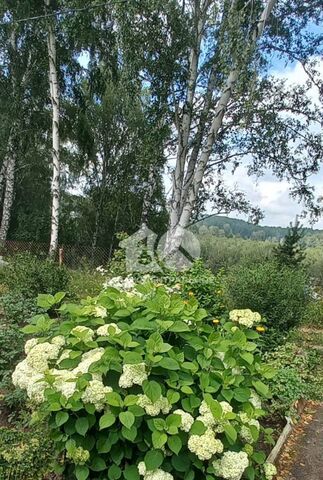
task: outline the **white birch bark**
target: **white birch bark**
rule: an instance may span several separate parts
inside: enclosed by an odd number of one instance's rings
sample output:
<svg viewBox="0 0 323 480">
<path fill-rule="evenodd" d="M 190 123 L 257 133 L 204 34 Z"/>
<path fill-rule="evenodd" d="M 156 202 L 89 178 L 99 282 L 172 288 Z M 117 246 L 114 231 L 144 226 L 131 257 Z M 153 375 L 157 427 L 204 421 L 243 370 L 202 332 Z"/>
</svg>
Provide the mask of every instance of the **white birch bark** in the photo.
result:
<svg viewBox="0 0 323 480">
<path fill-rule="evenodd" d="M 50 21 L 48 24 L 48 35 L 47 39 L 49 66 L 49 77 L 50 93 L 52 108 L 52 180 L 51 187 L 52 199 L 51 222 L 51 229 L 49 255 L 52 257 L 56 254 L 58 246 L 59 214 L 60 200 L 60 137 L 59 132 L 60 110 L 60 99 L 58 79 L 57 66 L 56 39 L 53 25 Z M 45 5 L 49 6 L 51 0 L 45 0 Z"/>
<path fill-rule="evenodd" d="M 4 192 L 2 214 L 0 230 L 0 243 L 4 244 L 7 238 L 10 222 L 12 206 L 14 198 L 15 171 L 16 165 L 16 153 L 14 149 L 13 141 L 12 136 L 9 140 L 8 151 L 7 158 L 5 159 L 6 167 L 5 178 L 6 176 L 5 188 Z"/>
<path fill-rule="evenodd" d="M 178 250 L 181 244 L 184 232 L 188 225 L 193 211 L 204 175 L 207 166 L 212 152 L 212 149 L 222 125 L 229 102 L 232 97 L 233 88 L 239 77 L 240 73 L 238 67 L 234 67 L 229 74 L 222 92 L 217 102 L 213 118 L 205 139 L 204 144 L 199 137 L 192 152 L 189 160 L 186 153 L 185 159 L 177 157 L 177 161 L 174 178 L 172 199 L 176 193 L 176 198 L 181 198 L 176 202 L 170 202 L 170 216 L 169 229 L 165 249 L 165 255 L 171 255 Z M 267 0 L 265 6 L 251 37 L 251 48 L 255 48 L 258 39 L 262 35 L 267 21 L 277 1 L 278 0 Z M 203 131 L 206 126 L 200 123 L 206 120 L 203 114 L 197 129 L 197 137 L 199 134 L 203 136 Z M 179 137 L 178 152 L 182 152 L 181 138 Z M 183 173 L 188 162 L 185 178 Z M 176 172 L 181 172 L 183 176 L 183 180 L 180 176 Z M 207 105 L 207 91 L 204 107 Z M 211 81 L 210 77 L 209 86 Z"/>
<path fill-rule="evenodd" d="M 14 197 L 15 173 L 17 152 L 16 152 L 14 139 L 17 129 L 18 119 L 14 117 L 13 123 L 10 129 L 6 154 L 1 171 L 1 198 L 3 193 L 2 189 L 5 182 L 2 209 L 2 213 L 0 229 L 0 243 L 4 244 L 7 239 L 8 232 L 10 224 L 11 213 Z M 14 111 L 14 115 L 15 117 L 18 113 L 17 105 L 19 101 L 15 68 L 16 55 L 17 51 L 16 34 L 16 29 L 13 27 L 9 41 L 10 48 L 11 76 L 11 80 L 15 110 Z M 21 83 L 24 83 L 25 79 L 24 77 Z"/>
</svg>

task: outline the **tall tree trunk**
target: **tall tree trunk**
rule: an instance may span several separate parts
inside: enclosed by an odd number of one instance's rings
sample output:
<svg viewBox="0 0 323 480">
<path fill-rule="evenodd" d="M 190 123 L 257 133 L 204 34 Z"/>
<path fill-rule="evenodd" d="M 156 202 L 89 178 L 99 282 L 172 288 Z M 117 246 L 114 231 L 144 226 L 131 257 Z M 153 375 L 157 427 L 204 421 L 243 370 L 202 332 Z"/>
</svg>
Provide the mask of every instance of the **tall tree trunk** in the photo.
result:
<svg viewBox="0 0 323 480">
<path fill-rule="evenodd" d="M 193 113 L 189 115 L 189 124 L 185 106 L 183 110 L 182 121 L 177 121 L 179 126 L 178 133 L 177 161 L 173 177 L 172 196 L 170 204 L 170 220 L 164 253 L 166 257 L 177 252 L 182 242 L 185 229 L 189 224 L 190 220 L 213 148 L 222 125 L 229 102 L 232 97 L 233 87 L 239 78 L 240 70 L 234 65 L 226 80 L 223 90 L 217 102 L 212 120 L 203 143 L 203 135 L 205 128 L 205 120 L 209 110 L 210 97 L 214 75 L 211 70 L 208 87 L 205 95 L 203 111 L 193 140 L 195 145 L 189 157 L 188 150 L 188 145 L 190 138 L 187 128 L 192 121 Z M 198 13 L 202 18 L 203 22 L 197 22 L 197 27 L 196 45 L 192 48 L 189 67 L 189 76 L 186 97 L 186 102 L 193 106 L 194 98 L 193 80 L 195 77 L 195 84 L 198 76 L 197 66 L 199 62 L 201 39 L 200 35 L 204 27 L 206 11 L 200 9 Z M 266 5 L 252 33 L 249 46 L 254 49 L 259 38 L 263 33 L 265 25 L 275 5 L 278 0 L 267 0 Z M 209 4 L 206 0 L 202 4 L 207 8 Z M 237 3 L 233 0 L 231 8 Z"/>
<path fill-rule="evenodd" d="M 60 137 L 59 132 L 60 110 L 60 99 L 58 79 L 57 66 L 56 39 L 53 24 L 49 20 L 48 27 L 48 36 L 47 40 L 48 48 L 49 70 L 49 80 L 52 109 L 52 181 L 51 185 L 52 199 L 51 224 L 51 230 L 49 254 L 53 258 L 57 252 L 58 244 L 59 218 L 60 196 Z M 50 0 L 45 0 L 45 4 L 48 8 L 50 4 Z"/>
<path fill-rule="evenodd" d="M 14 145 L 12 135 L 9 141 L 7 156 L 4 161 L 5 171 L 5 184 L 3 202 L 2 215 L 0 229 L 0 244 L 3 245 L 7 239 L 8 232 L 10 223 L 11 213 L 12 206 L 14 198 L 15 171 L 16 165 L 16 153 Z"/>
</svg>

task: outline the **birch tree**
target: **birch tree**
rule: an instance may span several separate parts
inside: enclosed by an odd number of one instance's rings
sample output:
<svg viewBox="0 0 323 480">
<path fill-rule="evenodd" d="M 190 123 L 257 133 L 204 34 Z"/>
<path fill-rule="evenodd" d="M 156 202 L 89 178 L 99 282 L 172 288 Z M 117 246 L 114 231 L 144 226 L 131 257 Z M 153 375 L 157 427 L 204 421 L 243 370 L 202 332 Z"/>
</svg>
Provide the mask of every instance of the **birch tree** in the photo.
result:
<svg viewBox="0 0 323 480">
<path fill-rule="evenodd" d="M 171 101 L 174 121 L 176 148 L 176 159 L 173 172 L 172 191 L 169 206 L 169 228 L 165 250 L 165 256 L 177 251 L 182 241 L 184 230 L 188 227 L 207 174 L 215 167 L 213 175 L 217 175 L 226 168 L 229 158 L 250 153 L 244 149 L 234 153 L 234 144 L 230 145 L 227 155 L 223 155 L 224 138 L 234 131 L 242 146 L 241 136 L 245 134 L 244 128 L 250 115 L 239 99 L 245 99 L 253 87 L 253 79 L 257 77 L 257 69 L 263 66 L 260 50 L 266 45 L 260 41 L 267 28 L 270 30 L 270 19 L 275 7 L 285 8 L 286 3 L 278 0 L 268 0 L 261 2 L 235 0 L 219 2 L 208 0 L 194 0 L 182 3 L 193 26 L 185 71 L 185 82 L 181 85 L 174 83 Z M 310 169 L 304 163 L 296 174 L 296 167 L 288 164 L 278 167 L 279 159 L 272 166 L 279 176 L 286 173 L 298 183 L 298 192 L 301 192 L 301 170 L 303 174 L 304 185 Z M 312 138 L 315 152 L 311 165 L 312 171 L 317 171 L 317 154 L 320 148 L 316 139 Z M 270 92 L 268 91 L 263 102 L 262 109 L 270 108 Z M 256 111 L 260 103 L 255 95 L 255 105 L 250 106 Z M 285 32 L 285 37 L 291 42 L 292 32 Z M 303 14 L 299 11 L 300 5 L 293 4 L 299 15 Z M 292 20 L 292 11 L 285 15 Z M 234 128 L 240 123 L 240 133 Z M 303 193 L 309 193 L 304 186 Z M 261 93 L 264 99 L 264 89 Z"/>
<path fill-rule="evenodd" d="M 49 78 L 50 94 L 52 109 L 52 181 L 51 186 L 52 198 L 51 221 L 51 229 L 49 255 L 53 257 L 56 254 L 58 246 L 59 220 L 60 194 L 60 134 L 59 130 L 60 120 L 60 98 L 58 77 L 57 64 L 56 41 L 56 37 L 53 23 L 50 19 L 48 23 L 47 42 L 49 66 Z M 45 0 L 45 7 L 50 7 L 50 0 Z"/>
<path fill-rule="evenodd" d="M 7 65 L 3 65 L 3 70 L 7 75 L 10 88 L 10 98 L 11 102 L 9 111 L 7 113 L 7 125 L 9 124 L 6 141 L 5 151 L 2 164 L 0 171 L 0 197 L 2 200 L 2 212 L 0 230 L 0 243 L 4 243 L 7 239 L 11 216 L 15 190 L 15 176 L 17 164 L 22 121 L 22 105 L 28 80 L 31 74 L 32 62 L 31 50 L 25 54 L 25 49 L 21 48 L 24 53 L 18 53 L 18 44 L 21 40 L 22 34 L 19 38 L 18 25 L 13 21 L 8 27 L 8 35 L 6 53 L 4 55 L 7 61 Z M 3 127 L 5 130 L 6 126 L 4 123 Z"/>
</svg>

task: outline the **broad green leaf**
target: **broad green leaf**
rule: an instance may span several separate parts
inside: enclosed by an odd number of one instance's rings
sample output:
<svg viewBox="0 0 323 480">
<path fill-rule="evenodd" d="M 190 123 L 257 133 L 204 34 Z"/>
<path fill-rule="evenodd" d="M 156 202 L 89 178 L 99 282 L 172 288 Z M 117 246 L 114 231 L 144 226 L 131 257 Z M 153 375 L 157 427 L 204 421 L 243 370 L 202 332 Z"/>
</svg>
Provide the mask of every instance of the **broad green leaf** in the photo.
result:
<svg viewBox="0 0 323 480">
<path fill-rule="evenodd" d="M 106 464 L 103 458 L 102 458 L 98 456 L 93 459 L 90 467 L 92 471 L 98 472 L 106 470 Z"/>
<path fill-rule="evenodd" d="M 240 352 L 240 357 L 250 365 L 252 365 L 254 361 L 254 356 L 250 353 L 246 352 L 242 352 L 241 354 Z"/>
<path fill-rule="evenodd" d="M 59 411 L 61 412 L 57 412 L 55 416 L 55 422 L 58 427 L 62 426 L 64 424 L 68 421 L 69 417 L 69 415 L 67 412 Z"/>
<path fill-rule="evenodd" d="M 168 370 L 179 370 L 180 367 L 178 362 L 176 360 L 169 357 L 164 357 L 159 363 L 160 366 Z"/>
<path fill-rule="evenodd" d="M 197 435 L 201 436 L 202 435 L 206 432 L 207 428 L 201 421 L 197 420 L 193 423 L 193 424 L 190 430 L 190 435 Z"/>
<path fill-rule="evenodd" d="M 152 434 L 152 442 L 155 449 L 160 449 L 164 446 L 167 441 L 167 436 L 165 433 L 158 431 L 154 431 Z"/>
<path fill-rule="evenodd" d="M 119 394 L 115 392 L 110 392 L 106 394 L 107 403 L 112 406 L 118 407 L 122 407 L 123 403 L 121 398 Z"/>
<path fill-rule="evenodd" d="M 87 417 L 81 417 L 83 418 L 78 418 L 75 423 L 75 426 L 76 432 L 83 436 L 86 434 L 89 428 L 89 421 Z"/>
<path fill-rule="evenodd" d="M 191 465 L 191 463 L 187 455 L 182 454 L 177 456 L 175 455 L 172 456 L 171 462 L 173 466 L 175 471 L 182 472 L 186 472 L 190 469 Z"/>
<path fill-rule="evenodd" d="M 236 442 L 237 438 L 237 432 L 234 427 L 230 424 L 228 424 L 224 426 L 224 432 L 226 437 L 230 444 L 234 444 Z"/>
<path fill-rule="evenodd" d="M 250 397 L 251 393 L 250 389 L 246 388 L 238 388 L 233 391 L 233 393 L 234 399 L 238 401 L 239 402 L 244 403 L 248 401 Z"/>
<path fill-rule="evenodd" d="M 106 413 L 100 418 L 99 425 L 100 430 L 102 430 L 106 428 L 108 428 L 115 423 L 116 419 L 116 417 L 111 413 Z"/>
<path fill-rule="evenodd" d="M 188 325 L 184 322 L 180 321 L 176 321 L 169 329 L 169 331 L 179 333 L 183 332 L 187 332 L 191 330 L 190 329 Z"/>
<path fill-rule="evenodd" d="M 180 398 L 180 394 L 177 392 L 173 390 L 168 390 L 166 396 L 168 400 L 171 404 L 174 404 L 178 402 Z"/>
<path fill-rule="evenodd" d="M 168 427 L 180 427 L 181 423 L 181 416 L 176 414 L 170 414 L 166 419 L 166 423 Z"/>
<path fill-rule="evenodd" d="M 86 480 L 89 476 L 89 474 L 90 472 L 88 467 L 84 465 L 77 465 L 75 468 L 75 475 L 77 479 L 78 480 Z"/>
<path fill-rule="evenodd" d="M 257 381 L 253 381 L 252 383 L 254 387 L 257 391 L 257 392 L 265 397 L 267 397 L 271 394 L 270 393 L 268 386 L 266 385 L 262 382 L 258 380 Z"/>
<path fill-rule="evenodd" d="M 161 396 L 162 395 L 162 391 L 160 385 L 155 381 L 144 381 L 143 384 L 143 390 L 145 394 L 152 402 L 156 402 Z"/>
<path fill-rule="evenodd" d="M 161 465 L 163 463 L 164 457 L 161 451 L 159 450 L 151 450 L 146 453 L 144 460 L 147 470 L 153 471 L 154 470 L 158 469 Z"/>
<path fill-rule="evenodd" d="M 123 474 L 126 480 L 140 480 L 140 478 L 137 466 L 135 465 L 129 465 L 124 469 Z"/>
<path fill-rule="evenodd" d="M 119 414 L 119 418 L 121 422 L 126 428 L 130 429 L 134 423 L 135 421 L 135 417 L 133 413 L 129 411 L 125 411 L 127 412 L 122 412 Z"/>
<path fill-rule="evenodd" d="M 138 364 L 143 362 L 142 356 L 138 353 L 134 352 L 122 352 L 121 354 L 124 360 L 124 364 Z"/>
<path fill-rule="evenodd" d="M 170 436 L 167 441 L 168 446 L 172 452 L 174 452 L 177 456 L 180 451 L 182 447 L 182 442 L 180 437 L 176 435 L 172 436 Z"/>
<path fill-rule="evenodd" d="M 111 480 L 117 480 L 121 477 L 122 473 L 122 472 L 119 466 L 115 465 L 112 465 L 108 470 L 108 478 Z"/>
</svg>

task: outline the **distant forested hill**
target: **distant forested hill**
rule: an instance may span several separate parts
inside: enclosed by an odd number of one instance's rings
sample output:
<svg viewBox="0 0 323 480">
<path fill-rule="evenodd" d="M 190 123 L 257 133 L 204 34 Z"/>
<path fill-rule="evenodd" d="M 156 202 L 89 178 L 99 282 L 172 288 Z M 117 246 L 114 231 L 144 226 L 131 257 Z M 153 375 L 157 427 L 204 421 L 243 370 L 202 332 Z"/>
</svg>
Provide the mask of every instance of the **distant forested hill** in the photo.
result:
<svg viewBox="0 0 323 480">
<path fill-rule="evenodd" d="M 238 237 L 246 239 L 259 240 L 279 241 L 287 234 L 287 228 L 255 225 L 240 219 L 235 219 L 223 216 L 212 216 L 195 224 L 192 230 L 202 233 L 208 232 L 216 236 L 224 236 L 229 238 Z M 323 230 L 305 228 L 304 231 L 305 235 L 304 239 L 306 244 L 310 246 L 313 245 L 323 244 Z"/>
</svg>

